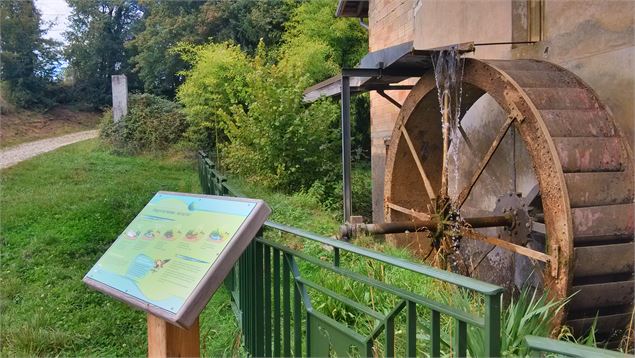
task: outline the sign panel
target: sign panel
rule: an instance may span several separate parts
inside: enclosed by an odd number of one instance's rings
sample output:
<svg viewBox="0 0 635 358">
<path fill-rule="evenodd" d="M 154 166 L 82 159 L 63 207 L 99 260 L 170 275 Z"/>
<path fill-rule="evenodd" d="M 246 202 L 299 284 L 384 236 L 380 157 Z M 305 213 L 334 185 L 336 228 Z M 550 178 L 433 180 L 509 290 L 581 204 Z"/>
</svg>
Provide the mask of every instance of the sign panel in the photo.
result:
<svg viewBox="0 0 635 358">
<path fill-rule="evenodd" d="M 181 326 L 191 325 L 238 258 L 263 225 L 271 210 L 260 200 L 164 192 L 158 192 L 85 276 L 84 281 L 92 287 Z"/>
</svg>

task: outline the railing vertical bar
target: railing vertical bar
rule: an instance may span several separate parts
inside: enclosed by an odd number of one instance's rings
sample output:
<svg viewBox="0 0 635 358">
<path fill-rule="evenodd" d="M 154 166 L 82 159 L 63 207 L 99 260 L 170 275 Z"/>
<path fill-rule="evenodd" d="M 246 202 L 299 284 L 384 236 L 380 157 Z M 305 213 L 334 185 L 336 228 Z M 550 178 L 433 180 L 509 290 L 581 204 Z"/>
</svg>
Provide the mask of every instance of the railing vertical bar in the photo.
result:
<svg viewBox="0 0 635 358">
<path fill-rule="evenodd" d="M 247 345 L 246 333 L 247 321 L 246 299 L 247 295 L 246 282 L 246 252 L 243 252 L 240 258 L 239 269 L 239 303 L 241 314 L 242 319 L 241 320 L 242 340 L 243 345 Z"/>
<path fill-rule="evenodd" d="M 297 284 L 294 279 L 293 283 L 294 291 L 294 316 L 293 320 L 294 332 L 294 357 L 302 357 L 302 302 L 301 293 L 299 288 Z M 290 255 L 285 261 L 289 264 L 294 261 Z"/>
<path fill-rule="evenodd" d="M 394 357 L 395 355 L 394 338 L 395 340 L 394 317 L 389 315 L 385 322 L 385 357 Z"/>
<path fill-rule="evenodd" d="M 333 248 L 334 250 L 334 266 L 339 267 L 340 265 L 340 249 L 338 248 Z"/>
<path fill-rule="evenodd" d="M 256 349 L 256 338 L 255 323 L 256 325 L 255 308 L 256 305 L 255 300 L 255 279 L 254 275 L 255 271 L 255 245 L 253 241 L 249 246 L 249 267 L 250 265 L 249 274 L 249 292 L 250 292 L 249 296 L 250 302 L 249 308 L 249 312 L 250 320 L 249 318 L 250 336 L 250 346 L 249 352 L 253 355 L 255 355 Z"/>
<path fill-rule="evenodd" d="M 417 328 L 417 320 L 416 303 L 408 300 L 407 307 L 407 357 L 416 357 L 416 346 L 417 342 L 416 338 Z"/>
<path fill-rule="evenodd" d="M 244 339 L 244 332 L 246 319 L 245 314 L 246 314 L 245 309 L 245 299 L 246 293 L 244 285 L 245 283 L 244 274 L 245 276 L 245 253 L 242 253 L 239 259 L 239 268 L 238 270 L 239 280 L 238 284 L 239 296 L 238 295 L 239 302 L 238 304 L 241 317 L 240 328 L 243 334 L 243 344 L 245 344 Z"/>
<path fill-rule="evenodd" d="M 253 337 L 252 330 L 252 313 L 253 315 L 252 307 L 253 291 L 252 280 L 251 280 L 253 271 L 252 266 L 252 258 L 251 251 L 252 243 L 245 249 L 246 257 L 245 283 L 246 291 L 246 304 L 245 309 L 246 313 L 245 332 L 245 336 L 246 348 L 249 353 L 253 354 L 253 346 L 252 341 Z"/>
<path fill-rule="evenodd" d="M 256 342 L 255 356 L 260 357 L 264 357 L 264 338 L 265 334 L 264 323 L 264 311 L 266 306 L 264 304 L 264 295 L 263 280 L 264 272 L 263 253 L 264 245 L 258 242 L 254 241 L 255 260 L 254 281 L 255 290 L 254 292 L 255 304 L 254 308 L 255 316 L 255 344 Z M 262 231 L 257 235 L 261 237 Z"/>
<path fill-rule="evenodd" d="M 441 334 L 440 317 L 440 312 L 435 310 L 431 310 L 431 318 L 430 347 L 431 351 L 430 352 L 430 356 L 434 358 L 441 356 L 440 351 L 441 339 L 440 332 Z"/>
<path fill-rule="evenodd" d="M 367 342 L 366 347 L 366 357 L 369 358 L 374 357 L 374 351 L 373 349 L 374 345 L 374 341 L 373 339 L 369 339 Z"/>
<path fill-rule="evenodd" d="M 283 260 L 282 266 L 283 270 L 283 322 L 284 348 L 283 357 L 291 357 L 291 344 L 290 340 L 291 336 L 291 316 L 290 289 L 291 284 L 290 279 L 290 269 L 286 260 Z"/>
<path fill-rule="evenodd" d="M 485 326 L 485 356 L 492 357 L 496 357 L 500 356 L 500 345 L 501 341 L 500 337 L 501 319 L 501 293 L 496 293 L 498 294 L 485 296 L 485 314 L 484 318 Z"/>
<path fill-rule="evenodd" d="M 456 319 L 455 322 L 456 326 L 455 341 L 456 339 L 455 346 L 455 357 L 467 357 L 467 323 Z"/>
<path fill-rule="evenodd" d="M 273 248 L 273 285 L 274 293 L 273 291 L 274 308 L 273 347 L 273 354 L 276 358 L 281 356 L 281 336 L 280 327 L 281 319 L 280 315 L 281 311 L 280 296 L 280 250 Z"/>
<path fill-rule="evenodd" d="M 265 346 L 265 357 L 272 357 L 272 351 L 271 336 L 272 336 L 271 317 L 271 251 L 269 246 L 263 244 L 264 248 L 264 316 L 264 334 L 265 338 L 264 342 Z"/>
</svg>

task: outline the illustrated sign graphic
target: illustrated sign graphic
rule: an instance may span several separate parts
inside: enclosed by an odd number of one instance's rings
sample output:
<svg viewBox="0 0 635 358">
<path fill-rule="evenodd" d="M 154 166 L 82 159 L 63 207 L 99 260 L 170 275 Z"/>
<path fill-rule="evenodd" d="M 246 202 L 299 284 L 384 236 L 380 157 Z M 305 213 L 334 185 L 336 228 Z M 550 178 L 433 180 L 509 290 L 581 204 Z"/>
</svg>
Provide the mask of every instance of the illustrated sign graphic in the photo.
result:
<svg viewBox="0 0 635 358">
<path fill-rule="evenodd" d="M 262 224 L 270 211 L 262 202 L 250 200 L 227 200 L 217 197 L 159 192 L 149 202 L 87 274 L 84 280 L 89 284 L 93 281 L 99 283 L 97 289 L 105 287 L 113 289 L 119 298 L 131 297 L 164 310 L 173 315 L 180 315 L 181 311 L 205 277 L 213 274 L 210 270 L 228 248 L 235 241 L 240 239 L 237 233 L 245 231 L 243 226 L 249 217 L 258 209 L 266 208 L 257 225 L 248 241 L 250 241 Z M 241 251 L 232 256 L 237 258 L 249 242 L 243 244 Z M 215 278 L 219 283 L 225 275 Z"/>
</svg>

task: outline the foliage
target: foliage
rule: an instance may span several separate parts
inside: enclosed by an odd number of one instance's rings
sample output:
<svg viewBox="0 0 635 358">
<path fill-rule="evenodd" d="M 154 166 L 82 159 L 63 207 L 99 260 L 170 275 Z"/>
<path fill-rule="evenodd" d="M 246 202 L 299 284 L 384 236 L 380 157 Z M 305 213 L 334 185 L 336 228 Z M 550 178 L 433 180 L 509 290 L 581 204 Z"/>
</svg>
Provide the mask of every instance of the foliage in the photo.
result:
<svg viewBox="0 0 635 358">
<path fill-rule="evenodd" d="M 110 102 L 111 94 L 111 75 L 124 73 L 128 75 L 129 88 L 134 89 L 136 80 L 130 75 L 129 54 L 123 43 L 130 38 L 141 15 L 140 8 L 135 0 L 67 0 L 72 11 L 69 20 L 69 30 L 64 34 L 68 44 L 64 50 L 65 57 L 68 61 L 67 78 L 74 83 L 74 95 L 77 100 L 82 100 L 96 107 L 100 107 Z"/>
<path fill-rule="evenodd" d="M 131 60 L 134 65 L 134 71 L 138 74 L 146 92 L 173 98 L 177 88 L 184 80 L 180 72 L 188 69 L 187 63 L 176 53 L 169 49 L 178 43 L 201 44 L 210 38 L 217 42 L 230 41 L 239 45 L 243 51 L 252 54 L 261 38 L 267 46 L 276 46 L 280 43 L 284 24 L 297 2 L 286 0 L 255 1 L 249 0 L 191 1 L 155 1 L 146 0 L 139 2 L 144 13 L 140 29 L 134 38 L 125 45 L 135 53 Z"/>
<path fill-rule="evenodd" d="M 125 45 L 135 54 L 130 60 L 143 85 L 145 91 L 152 94 L 166 96 L 170 98 L 174 96 L 177 88 L 182 82 L 182 77 L 178 73 L 185 68 L 185 62 L 181 60 L 177 54 L 168 51 L 179 42 L 199 42 L 204 39 L 199 29 L 199 15 L 202 2 L 182 1 L 142 1 L 140 3 L 144 11 L 144 17 L 142 23 L 142 29 Z"/>
<path fill-rule="evenodd" d="M 207 2 L 202 6 L 200 24 L 206 28 L 206 35 L 216 42 L 233 42 L 239 45 L 242 50 L 250 54 L 254 53 L 260 41 L 264 41 L 265 46 L 276 47 L 281 41 L 284 26 L 293 10 L 300 2 L 293 0 L 270 0 L 264 1 L 242 0 L 213 0 Z"/>
<path fill-rule="evenodd" d="M 246 77 L 252 70 L 250 59 L 242 52 L 238 46 L 226 43 L 220 44 L 211 44 L 195 46 L 183 44 L 175 49 L 184 59 L 192 65 L 192 69 L 182 73 L 187 77 L 187 81 L 179 87 L 177 97 L 184 106 L 189 125 L 187 139 L 198 147 L 205 148 L 213 147 L 224 135 L 220 127 L 221 117 L 225 117 L 231 112 L 231 108 L 237 106 L 244 106 L 249 102 L 250 91 L 247 85 Z"/>
<path fill-rule="evenodd" d="M 253 71 L 247 74 L 247 86 L 251 95 L 246 106 L 233 106 L 230 113 L 222 116 L 225 132 L 229 140 L 223 144 L 224 162 L 232 172 L 269 187 L 292 191 L 310 187 L 317 179 L 329 183 L 337 178 L 338 168 L 337 162 L 339 145 L 337 127 L 339 107 L 330 101 L 321 101 L 308 107 L 302 104 L 302 93 L 305 87 L 287 74 L 283 67 L 272 65 L 266 65 L 263 60 L 264 54 L 260 53 L 252 65 Z"/>
<path fill-rule="evenodd" d="M 0 31 L 1 35 L 0 40 L 0 81 L 2 81 L 2 91 L 4 99 L 19 107 L 47 107 L 51 105 L 49 97 L 48 88 L 53 79 L 58 59 L 54 41 L 43 38 L 44 31 L 40 14 L 35 5 L 33 0 L 8 0 L 0 2 Z"/>
<path fill-rule="evenodd" d="M 262 40 L 253 59 L 240 51 L 239 46 L 230 44 L 182 45 L 176 49 L 193 68 L 183 73 L 187 79 L 178 91 L 179 102 L 183 103 L 191 125 L 188 138 L 197 147 L 222 149 L 222 163 L 233 172 L 269 187 L 287 191 L 308 190 L 312 187 L 326 200 L 333 197 L 339 176 L 339 105 L 329 100 L 322 100 L 308 106 L 302 102 L 304 89 L 315 82 L 338 72 L 340 67 L 358 60 L 365 51 L 366 35 L 361 28 L 349 19 L 334 18 L 336 2 L 331 0 L 320 0 L 301 3 L 294 11 L 287 25 L 280 48 L 267 50 Z"/>
<path fill-rule="evenodd" d="M 317 71 L 316 76 L 311 76 L 311 80 L 318 81 L 335 74 L 342 67 L 354 67 L 367 51 L 367 33 L 357 22 L 349 19 L 339 18 L 334 16 L 337 6 L 337 1 L 329 0 L 315 0 L 305 2 L 294 11 L 283 37 L 285 43 L 282 47 L 283 58 L 293 63 L 312 61 L 306 65 L 313 64 L 316 59 L 312 59 L 303 54 L 303 50 L 311 49 L 314 44 L 318 47 L 329 48 L 329 57 L 324 59 L 323 70 Z M 311 72 L 311 67 L 307 66 L 301 69 L 305 73 Z M 333 68 L 335 72 L 330 72 Z"/>
<path fill-rule="evenodd" d="M 179 142 L 187 127 L 184 113 L 178 104 L 149 94 L 129 96 L 129 113 L 118 122 L 113 122 L 112 111 L 106 111 L 103 117 L 101 131 L 101 137 L 117 149 L 128 153 L 143 152 L 153 152 L 164 151 Z"/>
<path fill-rule="evenodd" d="M 174 159 L 159 160 L 155 158 L 115 156 L 98 146 L 98 141 L 91 140 L 62 148 L 4 170 L 0 179 L 0 206 L 2 210 L 2 224 L 0 228 L 0 256 L 2 263 L 0 274 L 0 306 L 2 310 L 0 355 L 4 357 L 53 356 L 82 357 L 86 356 L 109 357 L 137 357 L 146 355 L 146 315 L 89 288 L 82 283 L 82 278 L 118 235 L 158 190 L 199 192 L 197 173 L 190 161 Z M 231 356 L 238 332 L 226 289 L 220 289 L 201 315 L 202 356 Z"/>
</svg>

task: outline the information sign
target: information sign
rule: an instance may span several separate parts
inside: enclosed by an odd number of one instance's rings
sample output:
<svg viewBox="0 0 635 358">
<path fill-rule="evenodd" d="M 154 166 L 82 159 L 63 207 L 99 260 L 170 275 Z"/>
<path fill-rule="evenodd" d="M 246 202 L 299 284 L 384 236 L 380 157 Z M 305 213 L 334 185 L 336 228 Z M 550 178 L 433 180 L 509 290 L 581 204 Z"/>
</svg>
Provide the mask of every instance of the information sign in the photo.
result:
<svg viewBox="0 0 635 358">
<path fill-rule="evenodd" d="M 261 228 L 271 211 L 261 200 L 165 192 L 159 192 L 149 202 L 87 274 L 83 279 L 89 286 L 144 310 L 182 327 L 188 327 L 193 323 L 247 246 Z"/>
</svg>

